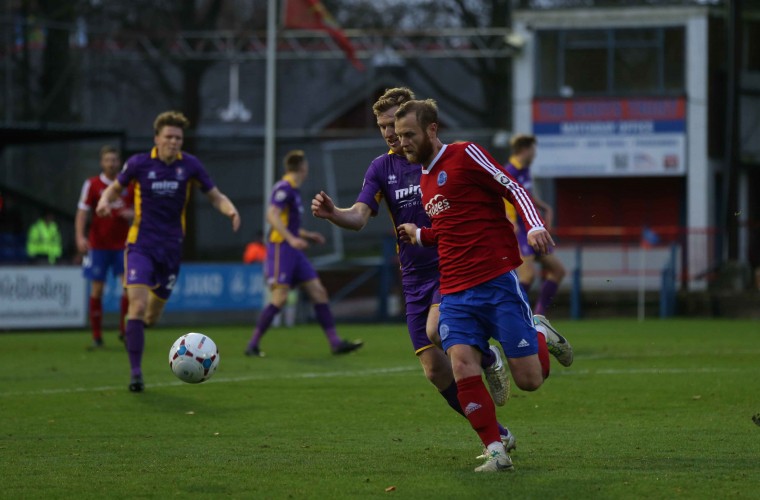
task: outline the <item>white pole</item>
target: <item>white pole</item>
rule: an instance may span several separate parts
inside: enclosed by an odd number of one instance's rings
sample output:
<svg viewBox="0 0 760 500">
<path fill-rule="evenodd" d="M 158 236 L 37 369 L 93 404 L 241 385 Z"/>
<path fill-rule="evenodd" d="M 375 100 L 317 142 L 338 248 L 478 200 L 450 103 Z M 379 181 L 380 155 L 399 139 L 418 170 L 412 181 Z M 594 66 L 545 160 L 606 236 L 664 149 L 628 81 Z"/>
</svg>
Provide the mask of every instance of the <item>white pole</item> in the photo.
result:
<svg viewBox="0 0 760 500">
<path fill-rule="evenodd" d="M 264 170 L 262 191 L 263 195 L 263 216 L 262 228 L 266 237 L 268 229 L 268 224 L 266 220 L 266 209 L 268 204 L 270 191 L 274 182 L 274 165 L 276 125 L 276 62 L 277 0 L 268 0 L 267 15 L 267 35 L 266 68 L 265 109 L 265 139 Z"/>
</svg>

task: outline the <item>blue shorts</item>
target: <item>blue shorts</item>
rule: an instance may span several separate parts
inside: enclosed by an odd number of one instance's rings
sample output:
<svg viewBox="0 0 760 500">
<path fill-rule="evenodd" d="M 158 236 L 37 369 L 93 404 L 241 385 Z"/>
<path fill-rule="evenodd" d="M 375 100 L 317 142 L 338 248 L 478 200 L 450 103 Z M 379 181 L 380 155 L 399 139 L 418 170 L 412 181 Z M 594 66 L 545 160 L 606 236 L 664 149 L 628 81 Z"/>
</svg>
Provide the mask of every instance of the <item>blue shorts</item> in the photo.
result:
<svg viewBox="0 0 760 500">
<path fill-rule="evenodd" d="M 91 249 L 84 258 L 82 263 L 83 267 L 83 276 L 87 279 L 93 281 L 103 282 L 107 281 L 108 270 L 110 269 L 112 276 L 117 277 L 124 275 L 124 249 L 112 250 L 97 250 Z"/>
<path fill-rule="evenodd" d="M 532 355 L 538 352 L 537 332 L 534 326 L 531 308 L 521 290 L 517 276 L 513 270 L 489 281 L 460 292 L 443 295 L 440 311 L 439 330 L 444 350 L 448 351 L 454 345 L 473 345 L 485 353 L 489 348 L 489 337 L 500 342 L 507 358 L 518 358 Z"/>
<path fill-rule="evenodd" d="M 302 283 L 310 281 L 318 278 L 318 274 L 303 252 L 292 247 L 286 243 L 269 243 L 267 246 L 267 258 L 265 268 L 268 284 L 271 286 L 284 285 L 293 288 Z"/>
<path fill-rule="evenodd" d="M 124 279 L 125 287 L 144 286 L 150 288 L 155 296 L 164 301 L 168 300 L 177 281 L 179 273 L 181 256 L 180 252 L 172 253 L 160 251 L 153 253 L 147 252 L 129 245 L 126 252 L 126 267 Z"/>
<path fill-rule="evenodd" d="M 441 299 L 438 278 L 432 280 L 415 284 L 407 283 L 403 283 L 403 291 L 406 308 L 406 318 L 410 338 L 416 354 L 418 354 L 433 345 L 427 335 L 426 329 L 428 314 L 431 306 L 440 304 Z"/>
</svg>

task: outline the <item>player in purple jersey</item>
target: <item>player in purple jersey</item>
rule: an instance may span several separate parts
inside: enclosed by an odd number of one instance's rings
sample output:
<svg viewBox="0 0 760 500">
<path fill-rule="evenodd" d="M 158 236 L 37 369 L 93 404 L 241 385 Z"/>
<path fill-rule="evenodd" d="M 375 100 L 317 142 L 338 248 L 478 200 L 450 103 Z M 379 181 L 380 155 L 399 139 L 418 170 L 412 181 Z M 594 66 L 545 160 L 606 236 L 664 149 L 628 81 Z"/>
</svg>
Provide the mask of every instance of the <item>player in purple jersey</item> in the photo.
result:
<svg viewBox="0 0 760 500">
<path fill-rule="evenodd" d="M 527 242 L 527 231 L 524 224 L 520 218 L 516 216 L 514 208 L 506 201 L 509 218 L 513 222 L 523 263 L 517 270 L 520 284 L 524 291 L 526 298 L 536 275 L 536 263 L 541 265 L 543 272 L 543 281 L 538 299 L 534 307 L 534 314 L 539 315 L 545 315 L 566 272 L 562 263 L 551 251 L 539 256 Z M 547 230 L 552 231 L 553 211 L 549 204 L 537 198 L 532 188 L 532 179 L 530 168 L 536 154 L 537 141 L 534 135 L 519 134 L 513 137 L 510 142 L 511 156 L 505 168 L 531 195 L 536 206 L 542 211 Z"/>
<path fill-rule="evenodd" d="M 307 178 L 309 166 L 304 152 L 300 150 L 292 150 L 284 158 L 285 176 L 274 185 L 266 215 L 267 221 L 271 226 L 267 245 L 266 274 L 271 290 L 271 299 L 262 312 L 245 352 L 246 355 L 260 357 L 264 355 L 259 346 L 262 337 L 270 326 L 274 318 L 285 305 L 291 288 L 299 285 L 306 291 L 314 305 L 315 314 L 329 342 L 333 354 L 344 354 L 354 351 L 364 344 L 360 341 L 351 341 L 340 338 L 336 331 L 335 324 L 329 305 L 327 292 L 313 267 L 303 252 L 308 246 L 310 241 L 321 244 L 325 241 L 320 233 L 305 230 L 301 226 L 301 217 L 303 210 L 299 188 Z"/>
<path fill-rule="evenodd" d="M 148 153 L 134 155 L 128 159 L 118 177 L 102 194 L 96 209 L 98 216 L 108 216 L 111 212 L 110 205 L 129 184 L 134 184 L 134 220 L 127 237 L 125 280 L 129 302 L 125 341 L 131 367 L 130 391 L 139 392 L 144 390 L 141 363 L 144 346 L 144 328 L 155 323 L 161 315 L 179 274 L 185 228 L 185 210 L 192 185 L 198 184 L 216 210 L 231 219 L 233 232 L 240 227 L 240 217 L 235 205 L 215 186 L 199 159 L 181 150 L 185 129 L 190 124 L 184 114 L 174 111 L 168 111 L 158 115 L 154 122 L 154 148 Z"/>
<path fill-rule="evenodd" d="M 316 195 L 311 204 L 313 216 L 325 219 L 343 228 L 359 231 L 367 224 L 369 217 L 377 215 L 380 201 L 384 199 L 391 215 L 394 228 L 401 223 L 413 222 L 421 227 L 430 225 L 430 221 L 421 204 L 419 189 L 421 170 L 420 165 L 409 163 L 404 155 L 394 128 L 394 113 L 402 103 L 414 99 L 414 95 L 409 88 L 394 88 L 386 90 L 373 107 L 379 130 L 391 151 L 373 160 L 366 172 L 362 189 L 355 204 L 349 208 L 337 208 L 330 197 L 323 191 Z M 427 378 L 440 392 L 450 406 L 460 414 L 465 415 L 457 398 L 457 388 L 450 363 L 437 338 L 439 291 L 438 253 L 435 247 L 424 247 L 409 245 L 398 245 L 408 330 L 413 346 Z M 495 400 L 502 406 L 509 394 L 509 381 L 498 348 L 494 345 L 491 351 L 483 357 L 483 369 Z M 513 449 L 515 445 L 514 437 L 505 427 L 500 428 L 506 448 Z"/>
</svg>

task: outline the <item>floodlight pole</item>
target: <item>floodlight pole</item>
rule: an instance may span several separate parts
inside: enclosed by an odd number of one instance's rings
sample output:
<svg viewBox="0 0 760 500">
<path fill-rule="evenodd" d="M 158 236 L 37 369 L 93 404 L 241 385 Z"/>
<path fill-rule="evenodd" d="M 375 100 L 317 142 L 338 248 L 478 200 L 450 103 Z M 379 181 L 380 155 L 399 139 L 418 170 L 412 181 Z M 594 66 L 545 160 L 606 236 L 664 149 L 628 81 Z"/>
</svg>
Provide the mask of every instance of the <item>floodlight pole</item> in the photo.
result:
<svg viewBox="0 0 760 500">
<path fill-rule="evenodd" d="M 263 215 L 262 230 L 265 238 L 267 237 L 268 227 L 266 216 L 270 191 L 274 183 L 274 166 L 276 123 L 276 110 L 275 106 L 276 100 L 276 29 L 277 0 L 268 0 L 267 15 L 266 75 L 265 96 L 265 149 L 263 170 L 264 170 L 262 191 L 263 195 L 262 205 L 263 209 Z"/>
</svg>

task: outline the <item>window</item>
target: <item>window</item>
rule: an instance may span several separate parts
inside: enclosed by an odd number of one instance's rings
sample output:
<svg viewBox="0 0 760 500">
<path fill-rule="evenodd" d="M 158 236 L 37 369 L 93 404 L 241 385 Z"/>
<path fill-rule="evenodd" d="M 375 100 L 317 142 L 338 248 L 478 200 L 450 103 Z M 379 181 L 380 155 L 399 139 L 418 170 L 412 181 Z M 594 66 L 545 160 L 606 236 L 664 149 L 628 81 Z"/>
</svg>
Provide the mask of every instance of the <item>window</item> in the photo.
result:
<svg viewBox="0 0 760 500">
<path fill-rule="evenodd" d="M 683 93 L 685 64 L 684 28 L 680 27 L 663 28 L 579 30 L 543 30 L 538 32 L 536 94 L 543 97 L 613 95 L 662 95 Z"/>
</svg>

